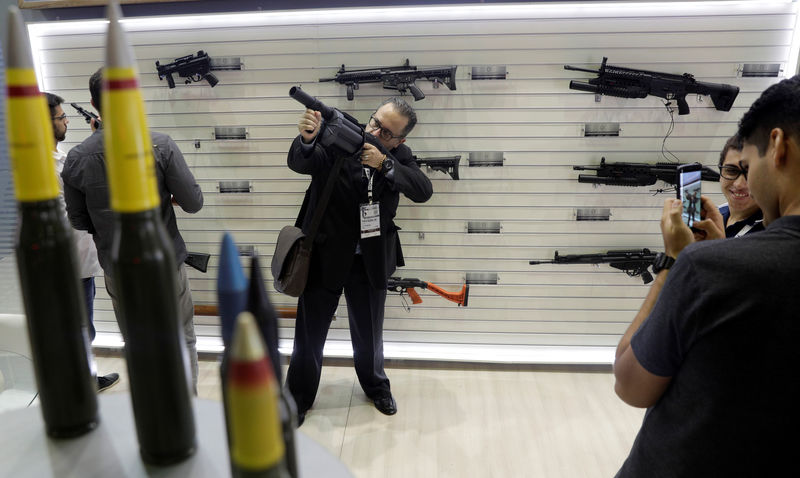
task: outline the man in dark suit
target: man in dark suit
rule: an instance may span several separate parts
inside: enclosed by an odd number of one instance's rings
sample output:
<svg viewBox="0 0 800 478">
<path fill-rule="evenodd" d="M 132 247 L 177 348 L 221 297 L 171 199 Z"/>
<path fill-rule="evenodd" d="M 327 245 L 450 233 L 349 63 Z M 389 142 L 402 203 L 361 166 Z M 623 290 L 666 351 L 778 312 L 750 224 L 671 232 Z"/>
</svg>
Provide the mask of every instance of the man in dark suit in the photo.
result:
<svg viewBox="0 0 800 478">
<path fill-rule="evenodd" d="M 301 424 L 314 401 L 320 381 L 324 345 L 331 321 L 343 290 L 346 298 L 356 374 L 365 393 L 382 413 L 392 416 L 397 410 L 384 369 L 383 341 L 382 337 L 387 280 L 397 267 L 405 265 L 394 220 L 401 192 L 414 202 L 425 202 L 433 195 L 431 182 L 414 161 L 410 148 L 403 144 L 416 122 L 416 115 L 412 107 L 402 99 L 392 98 L 383 102 L 371 117 L 365 129 L 371 136 L 360 152 L 344 160 L 314 241 L 308 283 L 298 302 L 294 346 L 287 377 L 287 384 L 297 404 Z M 307 232 L 331 169 L 340 152 L 326 148 L 316 142 L 321 124 L 321 113 L 307 109 L 298 122 L 299 136 L 294 140 L 288 155 L 288 165 L 295 172 L 312 176 L 297 223 Z"/>
</svg>

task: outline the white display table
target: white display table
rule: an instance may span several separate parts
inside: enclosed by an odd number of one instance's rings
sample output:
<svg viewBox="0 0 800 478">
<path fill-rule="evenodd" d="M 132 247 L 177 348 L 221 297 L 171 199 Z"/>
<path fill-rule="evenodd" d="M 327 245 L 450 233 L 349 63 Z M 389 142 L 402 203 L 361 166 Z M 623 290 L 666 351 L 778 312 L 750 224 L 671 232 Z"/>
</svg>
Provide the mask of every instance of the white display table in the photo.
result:
<svg viewBox="0 0 800 478">
<path fill-rule="evenodd" d="M 67 440 L 53 440 L 46 436 L 40 408 L 36 406 L 0 414 L 0 477 L 77 478 L 177 477 L 208 478 L 230 477 L 230 472 L 222 405 L 220 402 L 196 399 L 194 403 L 197 429 L 198 449 L 192 457 L 179 464 L 167 467 L 149 467 L 140 460 L 129 393 L 104 394 L 99 397 L 101 422 L 97 429 L 78 438 Z M 297 452 L 301 478 L 329 477 L 353 477 L 339 460 L 300 431 L 296 433 Z"/>
</svg>

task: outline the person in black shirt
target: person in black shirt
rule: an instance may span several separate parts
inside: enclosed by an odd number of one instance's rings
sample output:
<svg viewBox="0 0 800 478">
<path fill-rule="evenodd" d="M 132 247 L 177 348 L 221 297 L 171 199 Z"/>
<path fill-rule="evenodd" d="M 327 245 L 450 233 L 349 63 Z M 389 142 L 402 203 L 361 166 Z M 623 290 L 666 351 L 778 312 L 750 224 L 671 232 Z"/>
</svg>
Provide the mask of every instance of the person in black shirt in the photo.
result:
<svg viewBox="0 0 800 478">
<path fill-rule="evenodd" d="M 782 476 L 795 465 L 796 431 L 800 423 L 797 403 L 800 387 L 795 365 L 800 362 L 800 334 L 798 281 L 800 270 L 800 75 L 768 87 L 741 120 L 738 133 L 743 142 L 740 165 L 752 196 L 763 212 L 765 231 L 731 240 L 694 242 L 692 231 L 682 222 L 680 200 L 666 200 L 661 222 L 666 254 L 677 259 L 671 269 L 665 261 L 643 305 L 619 343 L 614 367 L 616 393 L 629 405 L 648 408 L 633 447 L 616 477 L 751 477 Z M 719 220 L 719 212 L 704 201 L 708 222 Z M 701 228 L 709 224 L 701 221 L 694 226 Z"/>
</svg>

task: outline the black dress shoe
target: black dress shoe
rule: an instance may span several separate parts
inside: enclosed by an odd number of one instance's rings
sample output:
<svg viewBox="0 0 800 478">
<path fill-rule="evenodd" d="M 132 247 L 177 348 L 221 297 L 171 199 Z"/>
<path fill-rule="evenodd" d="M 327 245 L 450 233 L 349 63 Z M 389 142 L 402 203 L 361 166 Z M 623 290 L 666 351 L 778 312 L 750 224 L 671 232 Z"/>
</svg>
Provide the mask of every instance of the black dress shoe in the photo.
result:
<svg viewBox="0 0 800 478">
<path fill-rule="evenodd" d="M 393 415 L 397 413 L 397 406 L 395 401 L 391 395 L 386 396 L 374 399 L 374 404 L 377 410 L 386 415 Z"/>
</svg>

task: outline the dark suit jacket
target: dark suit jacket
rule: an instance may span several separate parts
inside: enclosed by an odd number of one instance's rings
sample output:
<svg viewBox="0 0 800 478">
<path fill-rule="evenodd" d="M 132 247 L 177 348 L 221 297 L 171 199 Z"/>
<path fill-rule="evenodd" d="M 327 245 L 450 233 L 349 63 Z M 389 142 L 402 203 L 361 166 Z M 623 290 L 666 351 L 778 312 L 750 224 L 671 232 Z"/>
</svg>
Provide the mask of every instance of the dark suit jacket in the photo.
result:
<svg viewBox="0 0 800 478">
<path fill-rule="evenodd" d="M 360 240 L 360 204 L 367 202 L 367 183 L 362 166 L 356 155 L 345 159 L 340 171 L 313 245 L 308 285 L 318 285 L 337 291 L 343 287 L 352 265 L 357 245 L 360 241 L 365 267 L 371 284 L 375 289 L 385 289 L 388 277 L 395 271 L 396 267 L 404 265 L 396 226 L 393 221 L 395 216 L 401 192 L 414 202 L 425 202 L 432 196 L 432 184 L 413 159 L 410 148 L 402 144 L 389 152 L 375 142 L 369 141 L 377 146 L 390 158 L 394 159 L 394 172 L 387 178 L 382 171 L 374 171 L 373 186 L 373 201 L 380 202 L 380 236 Z M 312 147 L 302 145 L 302 139 L 299 135 L 294 141 L 288 155 L 288 166 L 295 172 L 311 175 L 312 179 L 296 222 L 307 234 L 316 208 L 336 158 L 334 154 L 315 142 Z"/>
</svg>

